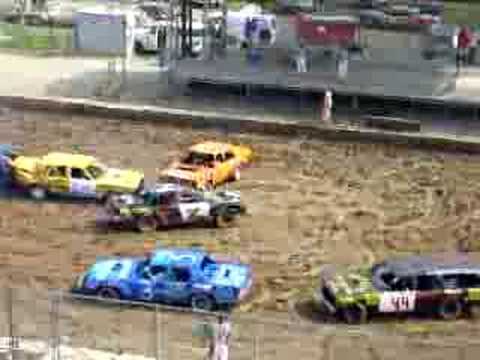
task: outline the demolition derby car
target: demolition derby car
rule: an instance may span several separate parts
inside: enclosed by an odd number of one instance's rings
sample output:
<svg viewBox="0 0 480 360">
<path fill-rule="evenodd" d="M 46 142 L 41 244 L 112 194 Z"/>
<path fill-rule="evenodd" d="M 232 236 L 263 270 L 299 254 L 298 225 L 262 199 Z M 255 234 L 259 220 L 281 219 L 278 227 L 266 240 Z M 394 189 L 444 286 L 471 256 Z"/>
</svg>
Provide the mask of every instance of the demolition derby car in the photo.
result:
<svg viewBox="0 0 480 360">
<path fill-rule="evenodd" d="M 150 257 L 109 258 L 98 261 L 85 272 L 78 277 L 72 291 L 77 294 L 97 296 L 103 298 L 159 303 L 174 305 L 186 305 L 196 309 L 208 311 L 232 307 L 245 298 L 250 291 L 252 284 L 252 274 L 249 266 L 235 261 L 228 261 L 219 259 L 201 250 L 193 249 L 165 249 L 155 250 Z"/>
<path fill-rule="evenodd" d="M 480 263 L 476 263 L 463 255 L 438 254 L 427 256 L 413 256 L 384 261 L 371 267 L 349 271 L 334 271 L 325 268 L 321 276 L 321 285 L 315 293 L 314 302 L 323 311 L 327 310 L 331 315 L 336 315 L 348 323 L 361 323 L 367 321 L 368 317 L 375 314 L 407 314 L 412 313 L 434 315 L 445 320 L 453 320 L 465 315 L 477 317 L 480 313 Z"/>
<path fill-rule="evenodd" d="M 120 170 L 107 167 L 92 156 L 57 152 L 53 152 L 41 157 L 27 156 L 17 156 L 11 163 L 11 174 L 14 185 L 24 188 L 35 199 L 39 200 L 44 198 L 49 194 L 58 194 L 84 198 L 92 198 L 105 199 L 112 193 L 130 193 L 140 191 L 144 185 L 144 176 L 142 172 L 133 170 Z"/>
<path fill-rule="evenodd" d="M 190 147 L 187 155 L 180 161 L 173 164 L 167 169 L 161 173 L 161 181 L 170 182 L 180 182 L 194 187 L 201 188 L 214 187 L 229 181 L 234 181 L 240 178 L 240 169 L 251 162 L 253 157 L 253 151 L 247 147 L 215 142 L 203 142 Z"/>
<path fill-rule="evenodd" d="M 245 206 L 240 202 L 240 193 L 232 191 L 201 191 L 177 184 L 157 184 L 157 185 L 138 194 L 125 194 L 112 197 L 103 209 L 103 213 L 97 218 L 97 225 L 101 226 L 130 228 L 141 232 L 152 231 L 162 228 L 203 223 L 219 227 L 225 227 L 231 224 L 238 216 L 246 211 Z"/>
</svg>

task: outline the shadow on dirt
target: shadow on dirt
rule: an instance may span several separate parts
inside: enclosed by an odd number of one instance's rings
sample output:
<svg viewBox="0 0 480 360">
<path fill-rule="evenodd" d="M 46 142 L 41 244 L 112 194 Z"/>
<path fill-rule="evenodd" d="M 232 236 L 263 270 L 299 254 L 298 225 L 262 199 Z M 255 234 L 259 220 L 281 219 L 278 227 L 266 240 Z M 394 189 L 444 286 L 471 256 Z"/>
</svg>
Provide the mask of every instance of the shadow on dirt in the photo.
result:
<svg viewBox="0 0 480 360">
<path fill-rule="evenodd" d="M 330 315 L 326 312 L 316 308 L 312 300 L 302 300 L 291 304 L 290 310 L 297 319 L 298 320 L 314 324 L 342 324 L 349 327 L 340 317 Z M 367 324 L 378 325 L 388 325 L 410 323 L 414 325 L 438 323 L 440 324 L 445 322 L 445 320 L 441 320 L 430 314 L 404 314 L 398 315 L 380 314 L 376 314 L 369 318 Z M 466 316 L 460 320 L 468 319 Z"/>
<path fill-rule="evenodd" d="M 29 202 L 35 204 L 46 202 L 64 204 L 95 204 L 97 199 L 88 199 L 72 197 L 68 197 L 59 195 L 49 194 L 47 198 L 41 201 L 33 199 L 24 189 L 19 188 L 9 185 L 5 180 L 0 177 L 0 200 L 13 201 Z"/>
</svg>

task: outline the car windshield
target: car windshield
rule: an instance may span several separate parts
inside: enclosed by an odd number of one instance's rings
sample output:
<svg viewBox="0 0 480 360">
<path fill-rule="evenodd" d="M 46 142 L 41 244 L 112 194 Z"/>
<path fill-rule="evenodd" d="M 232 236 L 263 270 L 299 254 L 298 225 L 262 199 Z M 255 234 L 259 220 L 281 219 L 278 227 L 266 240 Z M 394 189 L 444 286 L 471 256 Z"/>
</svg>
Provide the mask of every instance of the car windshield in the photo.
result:
<svg viewBox="0 0 480 360">
<path fill-rule="evenodd" d="M 87 170 L 95 180 L 103 176 L 106 172 L 106 168 L 104 165 L 97 163 L 96 164 L 88 166 L 87 169 Z"/>
<path fill-rule="evenodd" d="M 214 156 L 211 154 L 196 152 L 190 152 L 187 156 L 183 161 L 183 163 L 193 165 L 206 165 L 211 164 L 214 160 Z"/>
<path fill-rule="evenodd" d="M 205 271 L 209 272 L 216 269 L 216 267 L 217 263 L 210 257 L 209 256 L 205 256 L 201 262 L 200 267 L 201 271 Z"/>
</svg>

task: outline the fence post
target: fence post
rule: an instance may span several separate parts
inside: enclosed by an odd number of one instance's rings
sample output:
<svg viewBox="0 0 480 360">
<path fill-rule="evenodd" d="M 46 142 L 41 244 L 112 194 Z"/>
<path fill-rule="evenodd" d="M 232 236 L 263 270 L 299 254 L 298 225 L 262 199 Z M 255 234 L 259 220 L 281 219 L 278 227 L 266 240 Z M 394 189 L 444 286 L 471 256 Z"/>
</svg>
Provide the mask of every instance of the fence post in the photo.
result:
<svg viewBox="0 0 480 360">
<path fill-rule="evenodd" d="M 155 305 L 155 309 L 153 313 L 154 315 L 154 320 L 153 324 L 154 330 L 154 358 L 157 360 L 159 360 L 159 348 L 158 344 L 159 338 L 159 333 L 158 314 L 158 305 Z"/>
<path fill-rule="evenodd" d="M 53 292 L 49 298 L 50 321 L 51 321 L 50 347 L 51 357 L 52 360 L 60 360 L 59 347 L 59 333 L 58 329 L 59 307 L 59 297 L 57 293 Z"/>
<path fill-rule="evenodd" d="M 167 359 L 168 357 L 168 353 L 165 344 L 165 337 L 166 331 L 165 333 L 162 311 L 158 311 L 158 305 L 156 308 L 156 312 L 157 312 L 159 317 L 157 326 L 159 326 L 160 346 L 160 352 L 159 350 L 160 355 L 160 359 Z"/>
<path fill-rule="evenodd" d="M 16 356 L 17 340 L 15 336 L 13 312 L 14 308 L 13 299 L 13 290 L 10 286 L 7 289 L 7 297 L 6 301 L 8 318 L 9 336 L 9 345 L 10 359 L 15 360 Z"/>
</svg>

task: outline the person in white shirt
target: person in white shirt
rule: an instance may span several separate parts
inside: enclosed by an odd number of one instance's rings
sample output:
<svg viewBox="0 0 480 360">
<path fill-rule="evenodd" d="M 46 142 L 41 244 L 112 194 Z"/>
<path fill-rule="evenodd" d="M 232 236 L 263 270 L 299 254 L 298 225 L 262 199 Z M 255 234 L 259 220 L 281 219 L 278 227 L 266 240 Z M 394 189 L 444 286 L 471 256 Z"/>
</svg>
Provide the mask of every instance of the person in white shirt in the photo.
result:
<svg viewBox="0 0 480 360">
<path fill-rule="evenodd" d="M 229 356 L 229 344 L 231 333 L 231 325 L 229 319 L 226 317 L 221 316 L 215 329 L 212 347 L 210 353 L 210 360 L 228 360 Z"/>
</svg>

